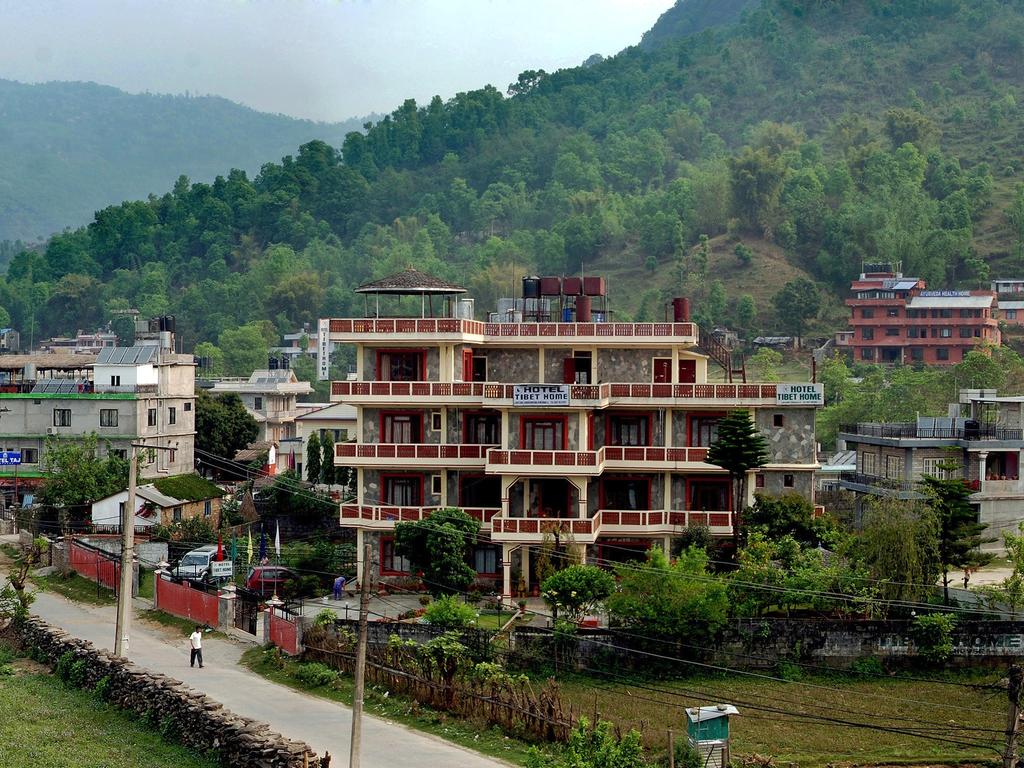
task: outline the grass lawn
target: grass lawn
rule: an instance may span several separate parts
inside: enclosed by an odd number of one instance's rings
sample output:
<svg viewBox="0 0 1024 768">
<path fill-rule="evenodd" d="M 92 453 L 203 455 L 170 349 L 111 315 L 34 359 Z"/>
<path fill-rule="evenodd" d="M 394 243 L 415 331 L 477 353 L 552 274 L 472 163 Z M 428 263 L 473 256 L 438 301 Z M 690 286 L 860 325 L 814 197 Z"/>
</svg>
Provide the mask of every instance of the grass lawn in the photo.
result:
<svg viewBox="0 0 1024 768">
<path fill-rule="evenodd" d="M 217 762 L 163 740 L 158 731 L 147 726 L 138 718 L 99 701 L 89 692 L 67 688 L 58 680 L 46 674 L 27 673 L 0 676 L 0 710 L 5 714 L 0 719 L 0 765 L 21 768 L 53 768 L 57 766 L 80 768 L 215 768 Z"/>
<path fill-rule="evenodd" d="M 154 572 L 150 570 L 140 568 L 139 573 L 139 578 L 138 597 L 152 600 L 154 596 L 155 583 L 154 582 Z"/>
<path fill-rule="evenodd" d="M 113 591 L 99 585 L 73 572 L 66 576 L 57 573 L 49 576 L 32 576 L 31 580 L 39 589 L 57 593 L 73 601 L 102 605 L 112 604 L 116 601 Z"/>
<path fill-rule="evenodd" d="M 144 620 L 159 624 L 187 636 L 193 632 L 196 626 L 196 622 L 187 618 L 176 616 L 166 612 L 156 609 L 138 611 L 138 616 Z M 226 634 L 216 631 L 204 632 L 204 636 L 225 638 Z"/>
<path fill-rule="evenodd" d="M 634 684 L 579 676 L 560 681 L 562 693 L 584 714 L 592 717 L 593 711 L 625 728 L 634 727 L 640 730 L 649 748 L 665 750 L 669 728 L 685 732 L 685 706 L 735 703 L 741 713 L 731 723 L 732 748 L 735 755 L 772 755 L 778 763 L 792 762 L 803 768 L 848 762 L 863 765 L 927 764 L 988 761 L 998 758 L 993 749 L 944 743 L 937 740 L 800 719 L 752 708 L 756 706 L 912 729 L 927 729 L 937 737 L 996 745 L 1002 742 L 1001 730 L 1005 725 L 1005 693 L 927 682 L 889 678 L 856 679 L 843 677 L 806 677 L 798 683 L 785 683 L 743 676 L 703 676 L 671 681 L 638 681 Z M 984 678 L 949 678 L 958 682 L 991 683 L 998 680 L 998 673 Z"/>
</svg>

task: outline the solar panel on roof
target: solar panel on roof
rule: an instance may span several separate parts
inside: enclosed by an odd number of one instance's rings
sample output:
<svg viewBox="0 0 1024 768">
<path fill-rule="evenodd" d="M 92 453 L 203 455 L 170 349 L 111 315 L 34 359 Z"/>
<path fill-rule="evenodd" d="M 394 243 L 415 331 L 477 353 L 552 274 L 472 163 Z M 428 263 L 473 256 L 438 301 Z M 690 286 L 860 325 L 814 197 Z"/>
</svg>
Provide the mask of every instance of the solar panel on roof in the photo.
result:
<svg viewBox="0 0 1024 768">
<path fill-rule="evenodd" d="M 152 362 L 157 352 L 157 347 L 152 345 L 137 345 L 129 347 L 105 347 L 100 352 L 96 364 L 103 365 L 140 365 Z"/>
<path fill-rule="evenodd" d="M 909 290 L 915 287 L 918 281 L 910 280 L 903 280 L 899 281 L 894 285 L 893 290 Z"/>
</svg>

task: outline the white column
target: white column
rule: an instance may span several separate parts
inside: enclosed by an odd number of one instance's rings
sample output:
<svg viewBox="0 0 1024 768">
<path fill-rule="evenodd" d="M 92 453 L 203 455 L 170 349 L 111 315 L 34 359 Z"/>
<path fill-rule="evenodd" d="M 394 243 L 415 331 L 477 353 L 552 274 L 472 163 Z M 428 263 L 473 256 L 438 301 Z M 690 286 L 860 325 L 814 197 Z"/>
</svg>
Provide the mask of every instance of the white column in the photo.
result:
<svg viewBox="0 0 1024 768">
<path fill-rule="evenodd" d="M 982 451 L 978 453 L 979 463 L 979 487 L 981 491 L 984 491 L 987 478 L 987 467 L 986 469 L 988 452 L 986 451 Z"/>
<path fill-rule="evenodd" d="M 364 468 L 360 467 L 356 469 L 356 489 L 357 495 L 356 502 L 359 506 L 364 504 Z"/>
<path fill-rule="evenodd" d="M 508 544 L 502 544 L 502 561 L 503 579 L 502 602 L 509 606 L 513 606 L 511 578 L 511 558 L 513 546 Z"/>
<path fill-rule="evenodd" d="M 510 493 L 511 487 L 516 483 L 516 477 L 509 475 L 501 475 L 501 516 L 506 518 L 510 516 Z"/>
<path fill-rule="evenodd" d="M 357 381 L 365 381 L 364 370 L 364 352 L 362 344 L 356 344 L 356 377 Z"/>
<path fill-rule="evenodd" d="M 538 383 L 545 383 L 545 349 L 543 345 L 538 347 Z"/>
<path fill-rule="evenodd" d="M 664 411 L 663 427 L 664 431 L 663 438 L 663 446 L 667 448 L 672 446 L 673 420 L 674 409 L 666 408 Z"/>
<path fill-rule="evenodd" d="M 509 441 L 510 420 L 512 417 L 511 412 L 506 409 L 501 411 L 501 446 L 502 450 L 510 450 Z"/>
<path fill-rule="evenodd" d="M 441 470 L 440 472 L 441 480 L 440 507 L 444 508 L 448 507 L 448 470 Z"/>
<path fill-rule="evenodd" d="M 530 549 L 528 545 L 522 545 L 520 548 L 521 562 L 521 577 L 524 583 L 526 595 L 530 593 L 531 585 L 530 558 Z"/>
</svg>

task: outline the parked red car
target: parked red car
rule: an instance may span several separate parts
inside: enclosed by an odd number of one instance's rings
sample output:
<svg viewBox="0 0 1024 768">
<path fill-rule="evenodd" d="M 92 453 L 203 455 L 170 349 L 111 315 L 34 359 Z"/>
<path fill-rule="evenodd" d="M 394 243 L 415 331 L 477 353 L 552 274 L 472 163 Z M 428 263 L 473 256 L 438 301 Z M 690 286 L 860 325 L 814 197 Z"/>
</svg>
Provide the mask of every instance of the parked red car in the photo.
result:
<svg viewBox="0 0 1024 768">
<path fill-rule="evenodd" d="M 254 566 L 248 573 L 245 584 L 247 589 L 268 597 L 275 594 L 281 597 L 285 583 L 296 578 L 297 574 L 284 566 Z"/>
</svg>

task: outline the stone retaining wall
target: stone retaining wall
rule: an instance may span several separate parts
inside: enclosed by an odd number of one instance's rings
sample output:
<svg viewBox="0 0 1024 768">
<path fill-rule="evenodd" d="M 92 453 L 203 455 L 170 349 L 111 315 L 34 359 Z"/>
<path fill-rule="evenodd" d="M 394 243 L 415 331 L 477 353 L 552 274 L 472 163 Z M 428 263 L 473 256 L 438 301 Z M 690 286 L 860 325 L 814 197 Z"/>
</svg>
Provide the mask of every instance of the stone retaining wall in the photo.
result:
<svg viewBox="0 0 1024 768">
<path fill-rule="evenodd" d="M 52 667 L 66 653 L 71 653 L 75 659 L 84 661 L 84 687 L 93 688 L 100 679 L 109 678 L 106 698 L 110 703 L 160 724 L 163 730 L 176 734 L 176 738 L 188 748 L 201 752 L 216 751 L 222 764 L 238 768 L 327 768 L 329 760 L 322 760 L 305 743 L 290 740 L 274 732 L 264 723 L 236 715 L 211 698 L 165 675 L 147 670 L 95 647 L 89 642 L 73 637 L 37 618 L 30 618 L 19 629 L 20 638 L 26 646 L 36 648 Z"/>
</svg>

